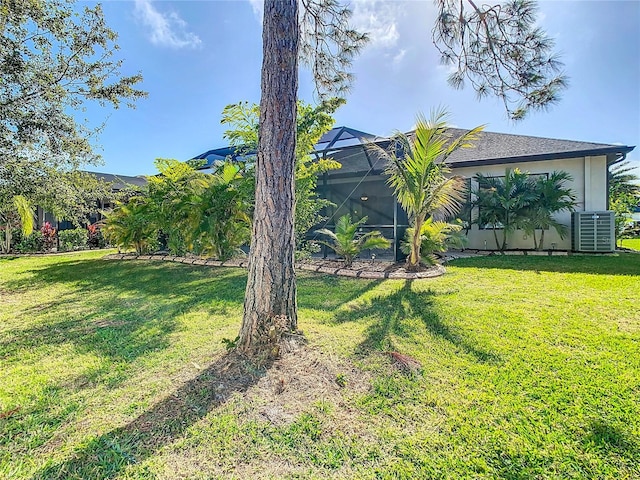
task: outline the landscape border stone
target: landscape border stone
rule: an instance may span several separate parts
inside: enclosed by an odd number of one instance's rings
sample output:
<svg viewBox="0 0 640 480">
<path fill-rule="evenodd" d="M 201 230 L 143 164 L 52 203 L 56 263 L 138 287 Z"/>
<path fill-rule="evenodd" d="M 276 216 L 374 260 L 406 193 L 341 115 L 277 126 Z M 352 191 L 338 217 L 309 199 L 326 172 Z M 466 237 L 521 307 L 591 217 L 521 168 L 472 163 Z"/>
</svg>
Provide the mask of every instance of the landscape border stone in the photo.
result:
<svg viewBox="0 0 640 480">
<path fill-rule="evenodd" d="M 397 271 L 393 272 L 385 271 L 378 271 L 358 270 L 341 267 L 323 266 L 302 263 L 296 265 L 296 269 L 307 271 L 345 277 L 354 278 L 378 280 L 383 279 L 406 279 L 404 280 L 437 278 L 445 273 L 445 268 L 441 265 L 432 266 L 429 270 L 420 272 L 411 272 Z M 102 258 L 109 260 L 146 260 L 169 261 L 194 265 L 220 267 L 247 268 L 248 262 L 241 260 L 230 260 L 226 261 L 210 260 L 198 257 L 188 257 L 165 255 L 147 255 L 125 254 L 109 254 Z"/>
</svg>

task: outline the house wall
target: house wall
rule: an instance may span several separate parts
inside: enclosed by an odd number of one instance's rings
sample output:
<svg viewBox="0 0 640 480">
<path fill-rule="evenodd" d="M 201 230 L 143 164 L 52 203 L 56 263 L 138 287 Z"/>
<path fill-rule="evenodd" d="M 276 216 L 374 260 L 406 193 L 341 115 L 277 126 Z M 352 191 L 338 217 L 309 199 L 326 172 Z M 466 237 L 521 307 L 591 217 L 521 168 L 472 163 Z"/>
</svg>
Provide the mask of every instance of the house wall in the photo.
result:
<svg viewBox="0 0 640 480">
<path fill-rule="evenodd" d="M 607 209 L 607 163 L 606 156 L 597 156 L 521 163 L 512 163 L 507 166 L 511 169 L 518 169 L 534 174 L 540 174 L 551 173 L 557 170 L 563 170 L 567 172 L 574 178 L 569 186 L 575 193 L 577 202 L 576 211 L 601 211 Z M 468 248 L 479 249 L 496 249 L 493 231 L 480 229 L 479 225 L 472 225 L 471 229 L 468 234 Z M 504 176 L 507 165 L 501 164 L 489 166 L 454 168 L 453 173 L 471 179 L 477 172 L 490 176 Z M 562 240 L 554 229 L 545 231 L 544 247 L 565 250 L 571 249 L 571 239 L 570 234 Z M 524 249 L 533 249 L 533 239 L 523 231 L 517 230 L 510 235 L 507 248 Z M 571 214 L 567 212 L 561 212 L 556 217 L 558 221 L 570 227 L 571 223 Z M 477 184 L 472 181 L 472 190 L 477 188 Z M 498 235 L 501 240 L 502 231 L 498 230 Z M 478 214 L 474 210 L 473 218 Z"/>
</svg>

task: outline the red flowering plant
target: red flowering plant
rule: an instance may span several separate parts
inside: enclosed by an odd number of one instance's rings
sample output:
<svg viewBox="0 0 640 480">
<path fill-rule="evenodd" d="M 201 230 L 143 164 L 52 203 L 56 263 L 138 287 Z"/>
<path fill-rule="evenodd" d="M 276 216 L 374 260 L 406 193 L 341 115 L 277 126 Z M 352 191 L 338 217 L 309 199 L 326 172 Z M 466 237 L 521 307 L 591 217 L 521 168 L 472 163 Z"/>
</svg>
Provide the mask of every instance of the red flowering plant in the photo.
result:
<svg viewBox="0 0 640 480">
<path fill-rule="evenodd" d="M 43 236 L 43 248 L 45 252 L 53 250 L 53 248 L 57 246 L 57 230 L 49 222 L 45 222 L 42 226 L 40 230 Z"/>
<path fill-rule="evenodd" d="M 89 248 L 104 248 L 106 244 L 104 237 L 101 230 L 102 224 L 97 223 L 87 225 L 88 235 L 87 244 Z"/>
</svg>

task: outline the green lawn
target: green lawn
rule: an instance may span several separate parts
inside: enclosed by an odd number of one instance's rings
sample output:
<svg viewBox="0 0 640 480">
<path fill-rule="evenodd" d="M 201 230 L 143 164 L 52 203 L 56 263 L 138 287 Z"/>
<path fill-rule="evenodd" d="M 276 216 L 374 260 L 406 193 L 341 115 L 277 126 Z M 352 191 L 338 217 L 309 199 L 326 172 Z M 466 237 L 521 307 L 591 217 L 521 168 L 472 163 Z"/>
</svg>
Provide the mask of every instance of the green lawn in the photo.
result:
<svg viewBox="0 0 640 480">
<path fill-rule="evenodd" d="M 222 338 L 234 338 L 239 327 L 246 276 L 244 270 L 210 268 L 171 263 L 102 260 L 103 251 L 74 254 L 0 259 L 0 479 L 337 478 L 493 478 L 518 479 L 543 478 L 640 478 L 640 255 L 552 257 L 486 257 L 452 261 L 445 276 L 425 281 L 366 281 L 307 274 L 299 276 L 300 325 L 309 340 L 309 347 L 263 371 L 248 362 L 229 365 Z M 422 363 L 421 375 L 400 372 L 385 351 L 407 353 Z"/>
<path fill-rule="evenodd" d="M 622 241 L 622 245 L 623 247 L 635 250 L 640 250 L 640 238 L 632 238 L 628 239 L 623 239 Z"/>
</svg>

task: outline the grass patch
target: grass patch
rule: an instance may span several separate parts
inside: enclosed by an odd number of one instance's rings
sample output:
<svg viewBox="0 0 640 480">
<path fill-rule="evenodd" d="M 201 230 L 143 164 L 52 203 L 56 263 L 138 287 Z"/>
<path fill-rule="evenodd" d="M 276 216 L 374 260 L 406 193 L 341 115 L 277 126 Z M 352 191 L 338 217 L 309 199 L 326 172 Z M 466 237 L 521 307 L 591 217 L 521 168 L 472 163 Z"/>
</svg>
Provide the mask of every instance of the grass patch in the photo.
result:
<svg viewBox="0 0 640 480">
<path fill-rule="evenodd" d="M 622 239 L 621 242 L 621 246 L 629 249 L 636 250 L 640 251 L 640 238 L 631 238 L 627 239 Z"/>
<path fill-rule="evenodd" d="M 32 479 L 85 478 L 634 478 L 640 476 L 640 319 L 636 303 L 640 289 L 640 256 L 490 257 L 452 261 L 445 276 L 427 281 L 365 281 L 303 273 L 299 278 L 300 323 L 312 347 L 263 371 L 226 355 L 222 339 L 235 337 L 240 323 L 246 274 L 242 269 L 220 269 L 169 263 L 101 261 L 102 251 L 77 254 L 0 259 L 0 478 Z M 401 373 L 384 352 L 393 350 L 410 355 L 422 364 L 421 374 Z"/>
</svg>

